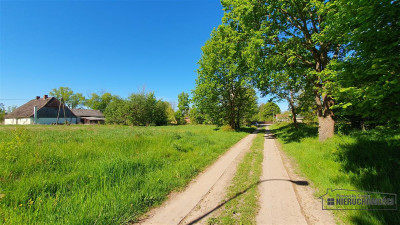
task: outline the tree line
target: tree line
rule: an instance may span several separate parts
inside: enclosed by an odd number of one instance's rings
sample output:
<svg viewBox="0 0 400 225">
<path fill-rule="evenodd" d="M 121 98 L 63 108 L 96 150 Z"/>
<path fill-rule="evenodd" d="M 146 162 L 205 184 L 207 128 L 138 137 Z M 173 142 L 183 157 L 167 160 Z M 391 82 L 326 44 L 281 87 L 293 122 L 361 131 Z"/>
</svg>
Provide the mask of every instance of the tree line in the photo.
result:
<svg viewBox="0 0 400 225">
<path fill-rule="evenodd" d="M 224 14 L 221 25 L 211 33 L 211 37 L 202 49 L 203 53 L 199 63 L 198 76 L 194 93 L 194 103 L 199 110 L 220 118 L 229 117 L 229 124 L 233 127 L 237 126 L 234 115 L 252 108 L 243 104 L 255 101 L 251 90 L 256 87 L 264 95 L 269 94 L 288 101 L 291 111 L 293 121 L 296 126 L 296 115 L 299 111 L 317 116 L 319 125 L 319 137 L 321 141 L 333 136 L 337 122 L 355 127 L 374 127 L 379 125 L 399 127 L 400 120 L 400 22 L 400 1 L 382 0 L 377 1 L 349 0 L 324 1 L 246 0 L 248 1 L 222 0 Z"/>
</svg>

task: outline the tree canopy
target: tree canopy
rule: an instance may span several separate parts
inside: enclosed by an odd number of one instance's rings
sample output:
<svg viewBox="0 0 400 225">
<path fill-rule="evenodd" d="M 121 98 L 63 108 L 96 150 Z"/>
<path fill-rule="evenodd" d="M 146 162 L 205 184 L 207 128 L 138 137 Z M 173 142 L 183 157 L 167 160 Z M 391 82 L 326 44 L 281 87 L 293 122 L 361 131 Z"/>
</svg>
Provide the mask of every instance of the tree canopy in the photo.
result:
<svg viewBox="0 0 400 225">
<path fill-rule="evenodd" d="M 333 136 L 335 120 L 344 115 L 354 116 L 380 123 L 399 122 L 399 36 L 399 2 L 386 0 L 382 1 L 348 1 L 344 0 L 332 1 L 273 0 L 248 1 L 222 0 L 225 13 L 223 19 L 223 25 L 234 29 L 231 33 L 236 36 L 236 40 L 240 39 L 241 53 L 236 59 L 246 59 L 242 67 L 248 70 L 247 76 L 263 94 L 272 94 L 282 98 L 289 97 L 289 103 L 299 97 L 303 98 L 307 103 L 305 108 L 310 109 L 309 99 L 314 99 L 314 107 L 319 123 L 319 136 L 321 141 Z M 380 116 L 383 110 L 387 112 L 385 117 Z M 353 107 L 351 111 L 344 110 L 349 106 Z M 369 109 L 378 109 L 373 112 L 367 112 Z M 227 61 L 232 59 L 223 59 Z"/>
<path fill-rule="evenodd" d="M 213 31 L 211 37 L 202 49 L 203 53 L 199 62 L 198 77 L 196 81 L 196 87 L 193 93 L 193 101 L 196 109 L 208 115 L 212 122 L 216 124 L 229 124 L 233 129 L 238 129 L 245 120 L 249 120 L 255 113 L 257 106 L 257 97 L 254 89 L 246 79 L 247 68 L 245 64 L 245 60 L 242 56 L 243 47 L 242 42 L 242 38 L 239 34 L 233 27 L 226 25 L 220 25 L 218 29 Z"/>
<path fill-rule="evenodd" d="M 72 89 L 68 87 L 58 87 L 60 88 L 55 88 L 50 91 L 49 94 L 50 95 L 55 97 L 65 104 L 70 108 L 75 108 L 85 103 L 85 97 L 80 93 L 74 93 Z"/>
</svg>

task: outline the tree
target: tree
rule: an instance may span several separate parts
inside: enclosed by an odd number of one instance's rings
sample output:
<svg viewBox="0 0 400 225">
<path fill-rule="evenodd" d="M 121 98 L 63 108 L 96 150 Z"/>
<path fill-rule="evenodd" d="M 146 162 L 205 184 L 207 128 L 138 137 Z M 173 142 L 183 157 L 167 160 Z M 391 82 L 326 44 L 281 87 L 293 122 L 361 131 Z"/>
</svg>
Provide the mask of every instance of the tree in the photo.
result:
<svg viewBox="0 0 400 225">
<path fill-rule="evenodd" d="M 330 64 L 342 58 L 345 52 L 340 39 L 344 35 L 344 30 L 334 29 L 334 24 L 339 22 L 335 20 L 338 13 L 336 1 L 304 1 L 296 0 L 292 1 L 278 0 L 244 1 L 222 0 L 225 13 L 223 20 L 225 24 L 233 24 L 235 28 L 247 37 L 247 50 L 246 54 L 252 73 L 252 77 L 266 76 L 269 81 L 274 74 L 282 72 L 282 68 L 292 63 L 306 72 L 302 75 L 307 83 L 313 87 L 313 92 L 319 123 L 319 139 L 322 141 L 334 135 L 334 122 L 332 107 L 334 103 L 332 92 L 333 82 L 338 74 L 330 68 Z"/>
<path fill-rule="evenodd" d="M 259 107 L 259 120 L 262 121 L 268 121 L 273 120 L 273 116 L 281 113 L 281 110 L 279 106 L 275 103 L 271 101 L 265 104 L 261 104 Z"/>
<path fill-rule="evenodd" d="M 59 100 L 64 104 L 71 108 L 75 108 L 85 102 L 85 99 L 81 93 L 74 93 L 71 88 L 67 87 L 61 87 L 57 88 L 53 88 L 51 92 L 50 90 L 49 95 L 56 97 Z"/>
<path fill-rule="evenodd" d="M 176 124 L 177 122 L 175 117 L 175 113 L 171 102 L 165 102 L 167 105 L 167 118 L 168 118 L 167 120 L 168 124 Z"/>
<path fill-rule="evenodd" d="M 131 125 L 130 124 L 130 114 L 128 101 L 120 98 L 118 97 L 114 97 L 109 103 L 104 111 L 105 119 L 106 119 L 106 123 L 111 124 Z"/>
<path fill-rule="evenodd" d="M 7 114 L 8 112 L 8 114 L 13 112 L 17 107 L 16 105 L 10 105 L 12 106 L 8 106 L 6 112 Z"/>
<path fill-rule="evenodd" d="M 115 97 L 110 93 L 106 92 L 100 95 L 99 95 L 95 93 L 92 93 L 90 98 L 86 100 L 85 105 L 86 106 L 90 108 L 95 110 L 99 110 L 103 113 L 106 109 L 108 105 Z"/>
<path fill-rule="evenodd" d="M 206 115 L 200 110 L 195 106 L 194 106 L 190 109 L 189 114 L 189 116 L 192 124 L 202 124 L 206 123 L 207 119 L 206 120 Z"/>
<path fill-rule="evenodd" d="M 250 84 L 245 79 L 247 71 L 242 54 L 243 47 L 242 38 L 233 27 L 220 25 L 217 30 L 212 31 L 211 37 L 202 48 L 203 54 L 199 62 L 198 77 L 196 81 L 196 88 L 193 92 L 193 99 L 195 107 L 209 116 L 212 122 L 219 125 L 226 123 L 235 129 L 239 129 L 245 118 L 249 118 L 254 115 L 257 107 L 257 98 L 254 90 Z"/>
<path fill-rule="evenodd" d="M 5 107 L 3 103 L 0 103 L 0 121 L 1 123 L 4 119 L 5 115 L 6 112 Z"/>
<path fill-rule="evenodd" d="M 70 108 L 76 108 L 81 105 L 83 105 L 86 99 L 85 98 L 81 93 L 77 93 L 73 94 L 70 98 L 69 103 Z"/>
<path fill-rule="evenodd" d="M 185 117 L 187 117 L 189 113 L 189 102 L 190 104 L 189 94 L 184 92 L 183 92 L 178 95 L 178 109 L 175 115 L 178 124 L 186 124 Z"/>
<path fill-rule="evenodd" d="M 400 2 L 387 0 L 379 1 L 345 1 L 341 0 L 339 5 L 341 14 L 339 18 L 341 22 L 336 29 L 344 29 L 350 31 L 345 37 L 346 49 L 350 53 L 342 63 L 338 63 L 340 89 L 335 94 L 338 104 L 336 109 L 341 119 L 347 120 L 351 122 L 353 126 L 365 128 L 369 126 L 384 125 L 395 125 L 400 123 L 400 53 L 400 25 L 399 21 L 400 9 Z"/>
<path fill-rule="evenodd" d="M 131 94 L 127 99 L 122 99 L 117 96 L 113 96 L 109 103 L 108 103 L 104 113 L 107 123 L 113 124 L 132 125 L 136 126 L 165 125 L 172 122 L 171 111 L 173 112 L 171 105 L 167 102 L 161 100 L 157 100 L 153 92 L 147 93 L 143 92 Z"/>
</svg>

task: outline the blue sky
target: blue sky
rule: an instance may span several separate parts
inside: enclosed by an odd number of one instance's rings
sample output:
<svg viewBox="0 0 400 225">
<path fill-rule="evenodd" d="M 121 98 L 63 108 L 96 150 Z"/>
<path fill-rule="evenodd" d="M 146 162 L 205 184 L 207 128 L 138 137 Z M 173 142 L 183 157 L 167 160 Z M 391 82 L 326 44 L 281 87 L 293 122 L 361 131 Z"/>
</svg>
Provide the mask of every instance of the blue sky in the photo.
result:
<svg viewBox="0 0 400 225">
<path fill-rule="evenodd" d="M 197 63 L 201 55 L 201 48 L 209 37 L 212 29 L 220 24 L 223 13 L 221 4 L 216 0 L 100 1 L 0 1 L 0 101 L 6 105 L 20 105 L 38 95 L 47 94 L 51 89 L 63 86 L 71 87 L 74 92 L 82 92 L 86 97 L 89 93 L 106 91 L 124 97 L 145 87 L 147 91 L 154 91 L 157 97 L 169 101 L 177 101 L 177 95 L 183 91 L 190 93 L 195 86 Z M 283 111 L 287 108 L 287 102 L 278 103 Z M 265 98 L 258 102 L 267 102 Z"/>
</svg>

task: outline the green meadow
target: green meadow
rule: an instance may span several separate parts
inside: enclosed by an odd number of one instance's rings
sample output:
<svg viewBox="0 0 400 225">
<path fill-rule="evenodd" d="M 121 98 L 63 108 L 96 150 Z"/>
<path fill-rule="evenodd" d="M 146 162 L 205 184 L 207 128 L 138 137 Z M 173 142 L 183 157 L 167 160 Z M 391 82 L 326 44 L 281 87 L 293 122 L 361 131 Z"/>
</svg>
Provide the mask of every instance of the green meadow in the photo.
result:
<svg viewBox="0 0 400 225">
<path fill-rule="evenodd" d="M 150 208 L 160 204 L 171 191 L 181 189 L 197 174 L 231 146 L 248 134 L 249 131 L 236 132 L 219 130 L 212 126 L 199 125 L 195 126 L 135 127 L 123 126 L 38 126 L 0 126 L 0 224 L 119 224 L 133 222 Z"/>
<path fill-rule="evenodd" d="M 299 171 L 308 178 L 312 182 L 313 187 L 317 189 L 316 196 L 320 196 L 326 193 L 328 188 L 337 189 L 343 189 L 390 193 L 400 194 L 400 130 L 392 130 L 385 128 L 379 128 L 367 131 L 353 130 L 341 134 L 337 134 L 324 142 L 318 142 L 318 128 L 316 124 L 299 124 L 299 128 L 296 130 L 292 124 L 283 123 L 274 125 L 270 128 L 277 137 L 284 151 L 297 162 Z M 332 212 L 345 224 L 361 224 L 365 225 L 390 224 L 400 224 L 400 211 L 358 210 L 338 210 Z"/>
</svg>

